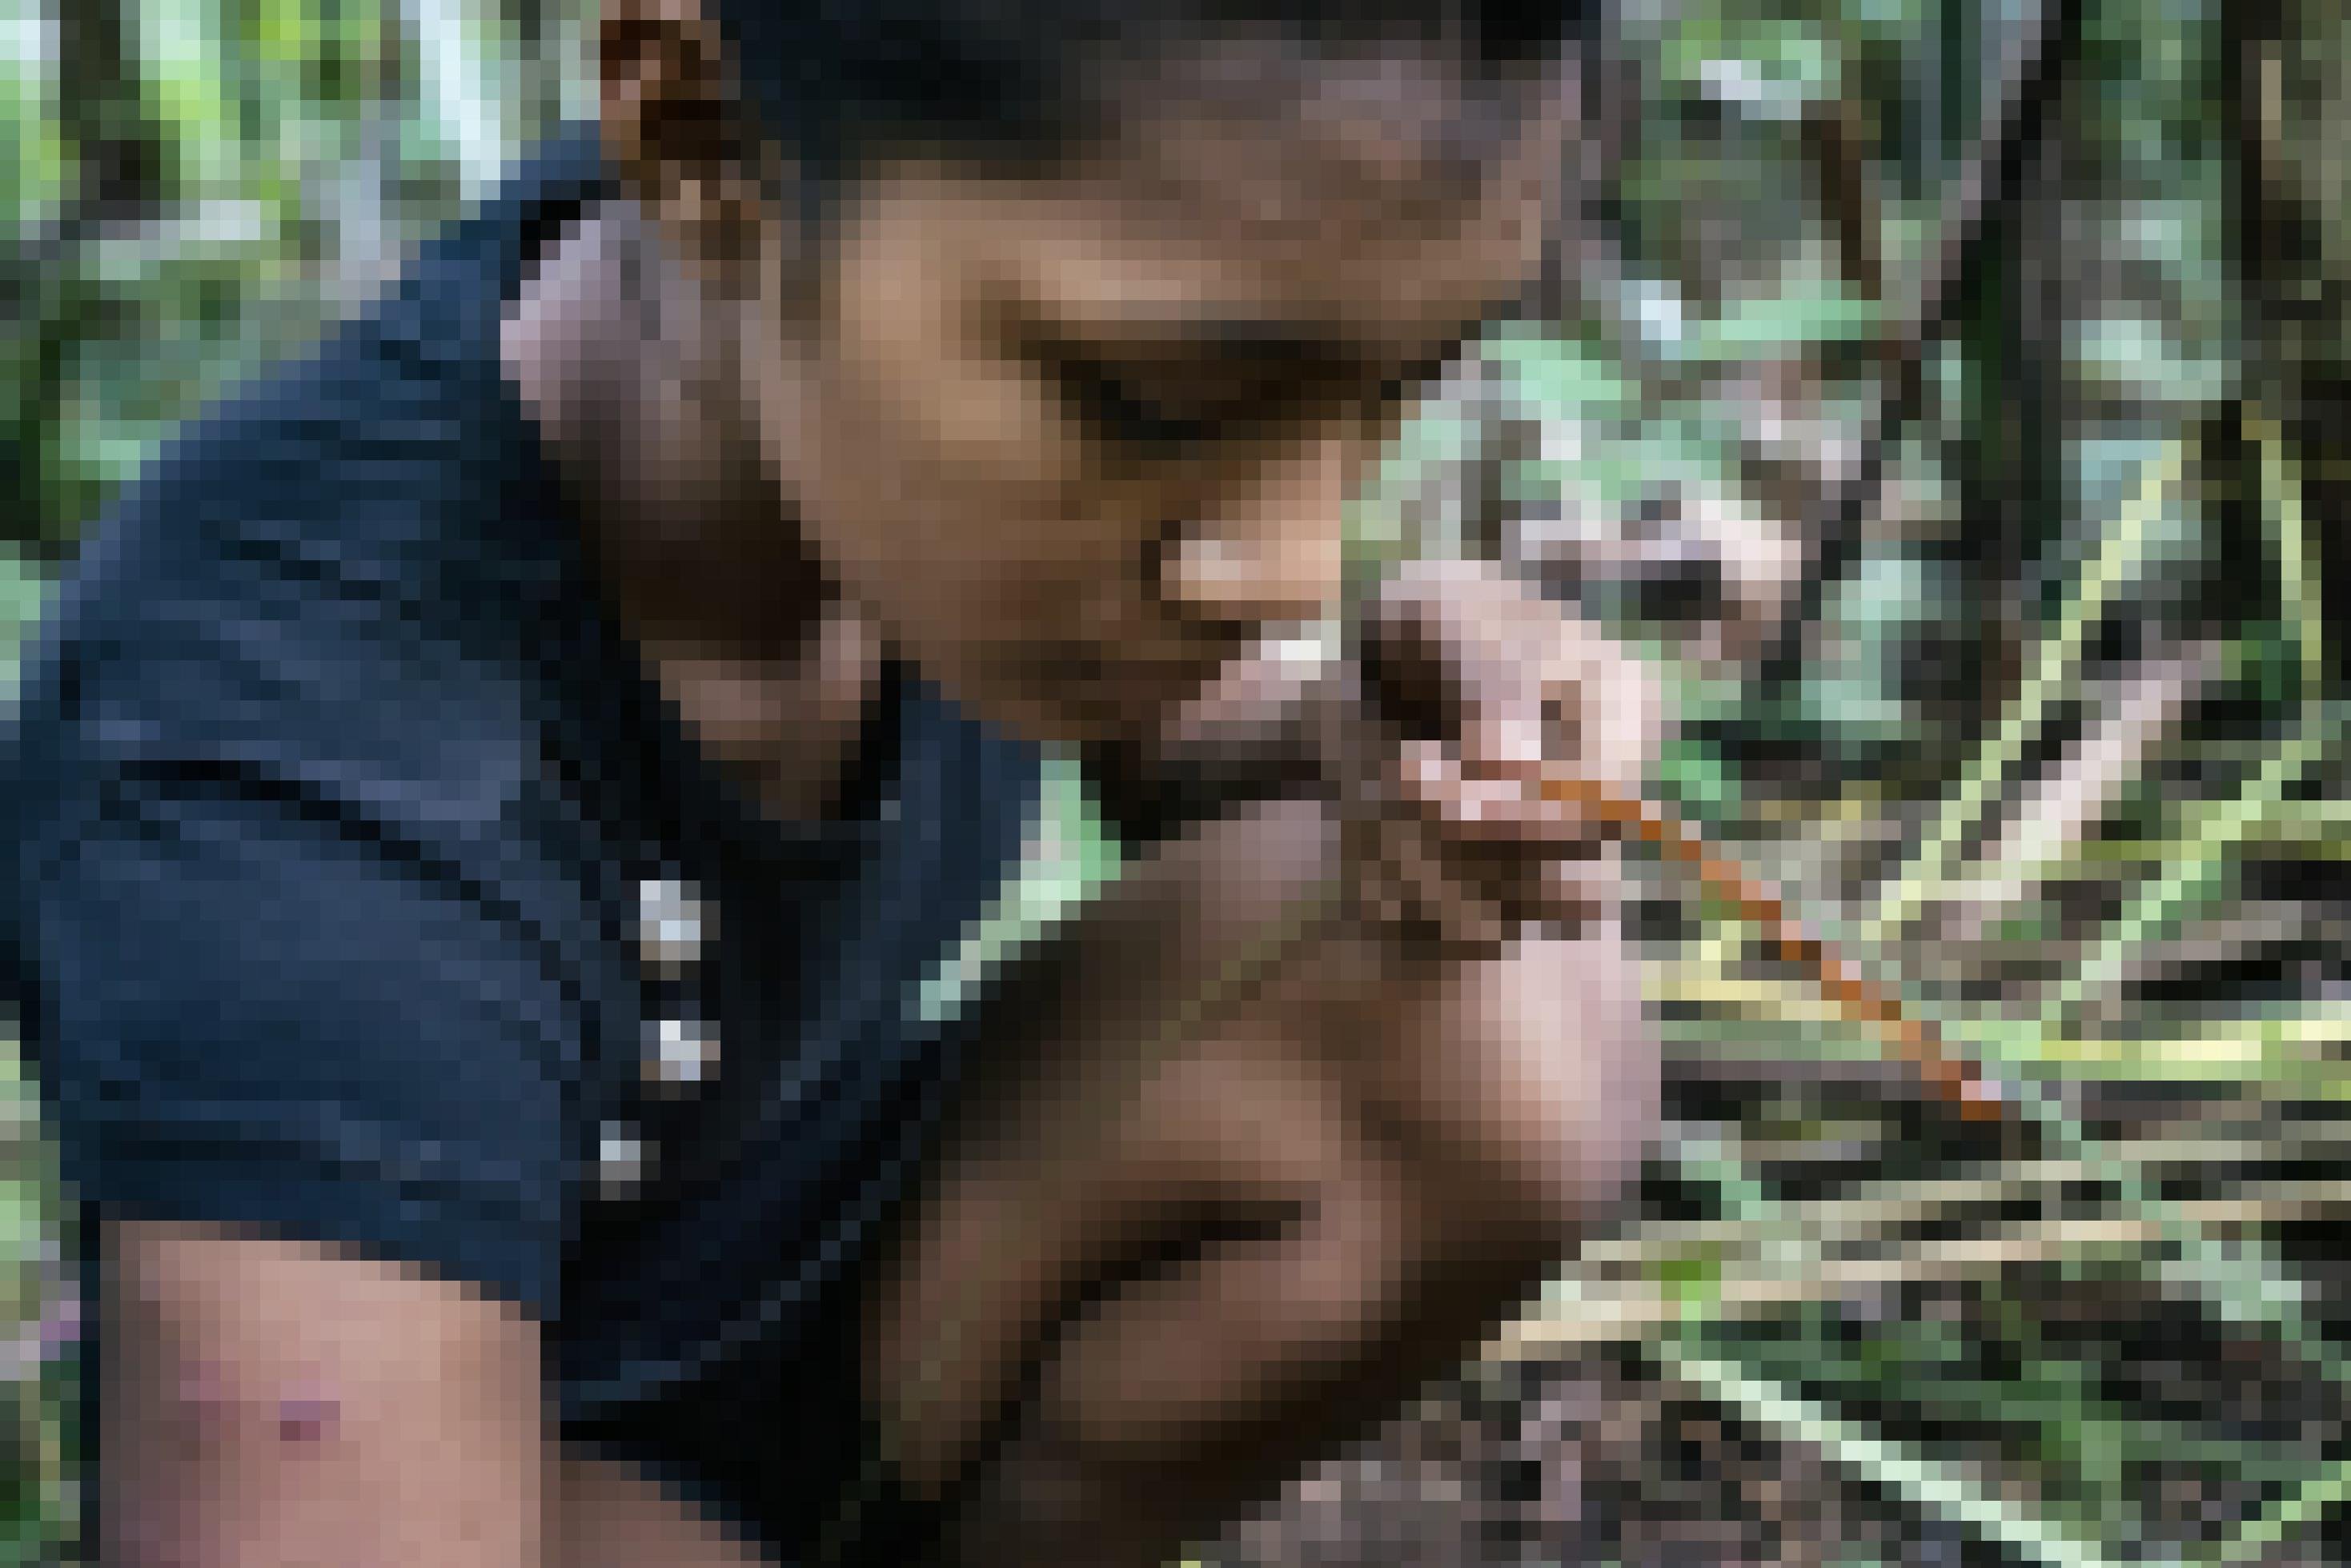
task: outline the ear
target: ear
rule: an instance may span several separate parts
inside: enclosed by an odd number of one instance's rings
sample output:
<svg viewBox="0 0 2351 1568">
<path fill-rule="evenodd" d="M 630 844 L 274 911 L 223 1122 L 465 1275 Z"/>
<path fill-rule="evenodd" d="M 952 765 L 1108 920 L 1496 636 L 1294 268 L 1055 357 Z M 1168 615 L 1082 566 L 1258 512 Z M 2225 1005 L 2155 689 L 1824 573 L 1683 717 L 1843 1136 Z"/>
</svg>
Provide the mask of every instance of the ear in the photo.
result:
<svg viewBox="0 0 2351 1568">
<path fill-rule="evenodd" d="M 604 0 L 600 28 L 601 132 L 607 155 L 622 183 L 662 234 L 664 250 L 725 294 L 740 298 L 751 289 L 768 211 L 763 191 L 773 159 L 746 110 L 729 49 L 719 29 L 696 0 Z"/>
</svg>

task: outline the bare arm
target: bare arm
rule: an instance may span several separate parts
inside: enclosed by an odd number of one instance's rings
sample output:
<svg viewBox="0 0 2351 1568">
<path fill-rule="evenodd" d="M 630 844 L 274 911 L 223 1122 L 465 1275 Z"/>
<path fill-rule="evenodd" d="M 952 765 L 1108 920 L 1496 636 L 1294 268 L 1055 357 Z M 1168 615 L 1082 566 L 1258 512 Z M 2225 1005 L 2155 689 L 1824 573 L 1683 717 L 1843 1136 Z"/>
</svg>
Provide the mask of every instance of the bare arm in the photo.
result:
<svg viewBox="0 0 2351 1568">
<path fill-rule="evenodd" d="M 517 1309 L 422 1273 L 303 1243 L 174 1224 L 127 1222 L 107 1226 L 102 1313 L 101 1459 L 96 1482 L 99 1559 L 110 1568 L 380 1568 L 430 1563 L 444 1568 L 538 1568 L 545 1562 L 549 1425 L 543 1416 L 538 1326 Z"/>
</svg>

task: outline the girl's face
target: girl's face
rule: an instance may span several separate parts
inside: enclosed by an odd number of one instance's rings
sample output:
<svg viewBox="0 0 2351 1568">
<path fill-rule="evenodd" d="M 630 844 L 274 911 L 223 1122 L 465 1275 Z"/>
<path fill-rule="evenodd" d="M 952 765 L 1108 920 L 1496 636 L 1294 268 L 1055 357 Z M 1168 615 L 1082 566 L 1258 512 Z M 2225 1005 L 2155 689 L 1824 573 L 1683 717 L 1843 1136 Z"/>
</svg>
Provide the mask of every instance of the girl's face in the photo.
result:
<svg viewBox="0 0 2351 1568">
<path fill-rule="evenodd" d="M 834 580 L 934 679 L 976 711 L 1042 740 L 1113 746 L 1152 737 L 1217 669 L 1262 634 L 1322 615 L 1340 588 L 1342 507 L 1413 384 L 1533 274 L 1562 187 L 1574 104 L 1563 70 L 1528 89 L 1526 107 L 1460 153 L 1469 90 L 1438 64 L 1392 56 L 1308 67 L 1275 50 L 1230 49 L 1159 71 L 1134 94 L 1123 133 L 1043 176 L 996 181 L 951 163 L 904 164 L 866 182 L 840 207 L 815 310 L 792 326 L 780 302 L 759 317 L 783 351 L 751 356 L 763 446 Z"/>
</svg>

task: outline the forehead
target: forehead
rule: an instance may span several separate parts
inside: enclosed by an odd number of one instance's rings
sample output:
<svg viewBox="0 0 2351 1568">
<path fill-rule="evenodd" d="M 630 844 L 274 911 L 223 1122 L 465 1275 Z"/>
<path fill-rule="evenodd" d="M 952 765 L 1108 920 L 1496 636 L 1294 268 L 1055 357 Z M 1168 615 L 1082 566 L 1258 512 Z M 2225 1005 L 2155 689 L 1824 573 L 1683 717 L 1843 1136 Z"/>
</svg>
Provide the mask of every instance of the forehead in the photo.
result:
<svg viewBox="0 0 2351 1568">
<path fill-rule="evenodd" d="M 1233 44 L 1123 78 L 1113 131 L 1042 174 L 999 180 L 938 164 L 911 172 L 868 219 L 919 228 L 912 240 L 970 297 L 1090 337 L 1151 339 L 1204 319 L 1279 323 L 1298 332 L 1408 354 L 1446 340 L 1516 293 L 1540 264 L 1544 235 L 1559 201 L 1573 104 L 1563 70 L 1504 89 L 1473 83 L 1438 58 L 1396 51 L 1307 62 L 1273 46 Z"/>
</svg>

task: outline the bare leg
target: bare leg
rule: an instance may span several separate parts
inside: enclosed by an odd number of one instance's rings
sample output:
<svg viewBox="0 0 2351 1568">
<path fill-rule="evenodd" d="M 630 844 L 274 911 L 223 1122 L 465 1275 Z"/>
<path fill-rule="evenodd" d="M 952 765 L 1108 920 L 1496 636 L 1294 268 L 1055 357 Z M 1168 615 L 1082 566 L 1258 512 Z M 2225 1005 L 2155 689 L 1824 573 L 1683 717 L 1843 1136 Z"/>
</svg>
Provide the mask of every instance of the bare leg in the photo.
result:
<svg viewBox="0 0 2351 1568">
<path fill-rule="evenodd" d="M 550 1534 L 556 1544 L 552 1561 L 561 1568 L 768 1568 L 769 1559 L 684 1500 L 673 1496 L 632 1464 L 568 1445 L 557 1463 L 557 1522 Z"/>
<path fill-rule="evenodd" d="M 1042 1385 L 959 1523 L 954 1560 L 963 1568 L 1049 1561 L 1108 1568 L 1155 1568 L 1186 1540 L 1255 1498 L 1333 1416 L 1332 1375 L 1355 1362 L 1394 1305 L 1394 1290 L 1377 1277 L 1395 1246 L 1385 1193 L 1330 1190 L 1298 1232 L 1271 1244 L 1234 1246 L 1176 1276 L 1130 1290 L 1076 1324 L 1046 1370 Z"/>
<path fill-rule="evenodd" d="M 1176 886 L 1134 888 L 1140 901 L 1074 963 L 1075 1001 L 1036 1023 L 1037 1038 L 967 1110 L 869 1304 L 867 1393 L 914 1490 L 930 1496 L 967 1484 L 949 1551 L 955 1568 L 1008 1568 L 1034 1563 L 1157 1568 L 1185 1542 L 1233 1519 L 1459 1359 L 1572 1243 L 1554 1210 L 1525 1202 L 1528 1166 L 1557 1165 L 1554 1102 L 1583 1088 L 1572 1051 L 1524 1061 L 1516 1036 L 1449 1029 L 1434 1056 L 1384 997 L 1384 1025 L 1364 1022 L 1363 953 L 1337 944 L 1157 1061 L 1146 1047 L 1170 998 L 1190 997 L 1267 915 L 1262 908 L 1204 913 Z M 1233 827 L 1215 851 L 1249 868 L 1214 883 L 1270 904 L 1293 888 L 1317 847 L 1312 825 L 1276 814 Z M 1182 1266 L 1141 1272 L 1134 1266 L 1168 1239 L 1194 1243 Z M 1552 1019 L 1593 1014 L 1595 986 L 1542 1001 Z M 1239 1239 L 1226 1222 L 1247 1215 L 1280 1218 Z"/>
</svg>

